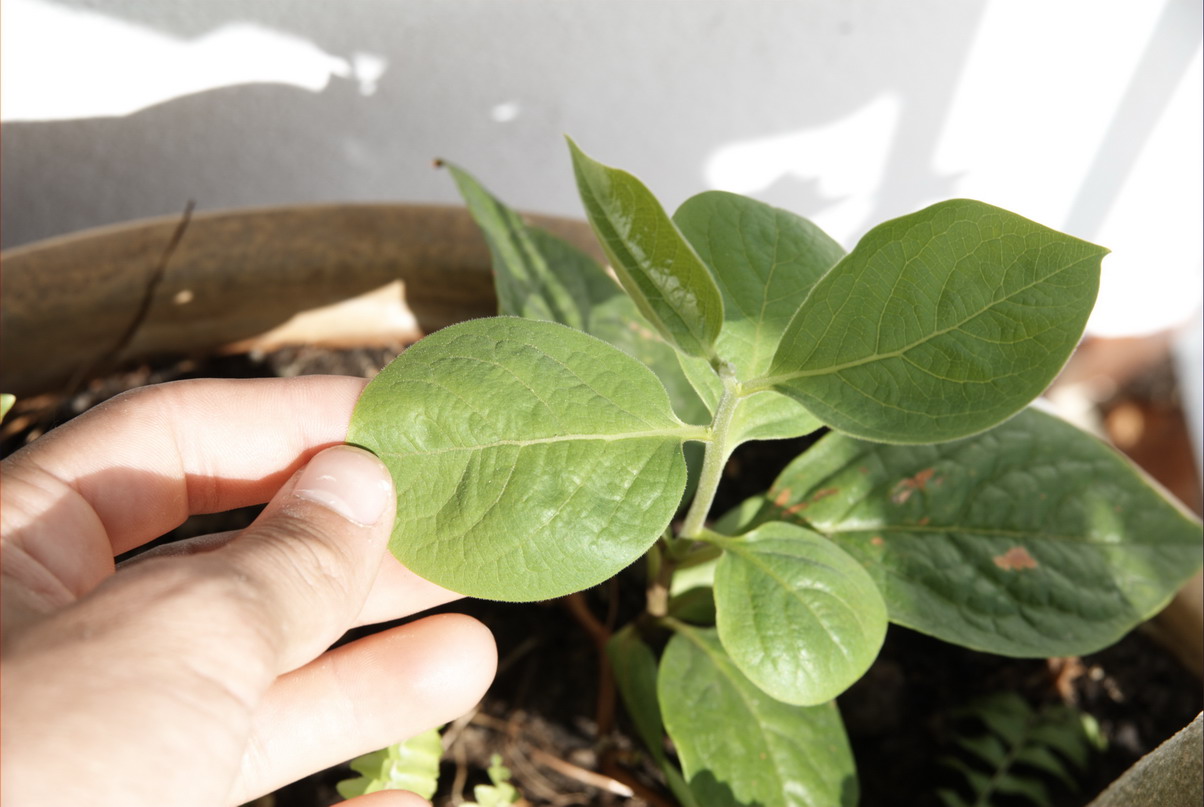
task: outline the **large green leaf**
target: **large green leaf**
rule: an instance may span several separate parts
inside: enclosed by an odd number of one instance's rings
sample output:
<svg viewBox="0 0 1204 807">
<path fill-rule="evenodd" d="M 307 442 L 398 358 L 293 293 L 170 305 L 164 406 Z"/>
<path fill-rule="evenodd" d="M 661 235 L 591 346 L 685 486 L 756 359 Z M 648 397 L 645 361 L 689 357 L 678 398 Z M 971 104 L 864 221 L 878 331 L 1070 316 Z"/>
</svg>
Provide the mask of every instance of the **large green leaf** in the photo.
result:
<svg viewBox="0 0 1204 807">
<path fill-rule="evenodd" d="M 715 807 L 851 807 L 858 802 L 854 763 L 841 720 L 834 703 L 807 707 L 790 705 L 773 699 L 745 677 L 724 651 L 714 630 L 690 627 L 677 622 L 676 632 L 664 652 L 658 676 L 658 690 L 668 732 L 675 744 L 687 779 L 700 805 Z"/>
<path fill-rule="evenodd" d="M 475 178 L 454 164 L 446 163 L 470 212 L 485 236 L 492 255 L 500 314 L 558 322 L 594 335 L 642 361 L 656 373 L 666 388 L 677 414 L 691 424 L 710 421 L 709 412 L 682 373 L 676 350 L 664 342 L 639 312 L 634 303 L 597 262 L 576 247 L 539 228 L 526 223 L 521 216 L 493 196 Z"/>
<path fill-rule="evenodd" d="M 1097 294 L 1100 262 L 1107 251 L 981 202 L 952 200 L 877 226 L 818 282 L 786 330 L 767 376 L 754 383 L 774 387 L 798 399 L 826 424 L 851 435 L 884 442 L 925 443 L 953 439 L 980 432 L 1018 412 L 1044 389 L 1068 358 L 1081 335 Z"/>
<path fill-rule="evenodd" d="M 631 174 L 599 163 L 586 156 L 570 138 L 569 142 L 578 188 L 589 220 L 622 284 L 643 314 L 665 338 L 690 355 L 710 357 L 724 317 L 722 297 L 710 273 L 650 191 Z"/>
<path fill-rule="evenodd" d="M 348 441 L 371 449 L 390 466 L 399 498 L 391 550 L 411 570 L 454 591 L 477 597 L 515 601 L 550 598 L 586 588 L 610 577 L 644 553 L 669 523 L 682 495 L 686 473 L 681 447 L 684 440 L 704 438 L 704 429 L 683 425 L 673 414 L 663 387 L 647 367 L 600 340 L 556 323 L 510 318 L 471 320 L 434 333 L 410 348 L 378 375 L 362 395 L 353 415 Z"/>
<path fill-rule="evenodd" d="M 933 446 L 903 447 L 868 443 L 837 434 L 828 435 L 781 473 L 755 522 L 773 518 L 795 520 L 831 537 L 864 564 L 883 592 L 892 621 L 971 648 L 1013 656 L 1061 656 L 1091 652 L 1108 645 L 1160 609 L 1201 564 L 1201 524 L 1170 501 L 1122 457 L 1092 437 L 1052 416 L 1030 408 L 1001 426 L 972 438 Z"/>
<path fill-rule="evenodd" d="M 767 373 L 783 332 L 816 282 L 845 255 L 841 246 L 808 220 L 791 213 L 739 195 L 710 190 L 688 199 L 674 214 L 673 221 L 712 272 L 723 298 L 724 321 L 715 346 L 719 357 L 735 365 L 738 377 L 745 380 Z"/>
<path fill-rule="evenodd" d="M 724 551 L 715 574 L 714 589 L 719 637 L 734 662 L 756 685 L 780 701 L 802 705 L 816 705 L 836 697 L 864 674 L 876 657 L 886 634 L 887 611 L 877 587 L 863 567 L 832 541 L 809 530 L 785 522 L 770 522 L 740 537 L 721 540 Z"/>
</svg>

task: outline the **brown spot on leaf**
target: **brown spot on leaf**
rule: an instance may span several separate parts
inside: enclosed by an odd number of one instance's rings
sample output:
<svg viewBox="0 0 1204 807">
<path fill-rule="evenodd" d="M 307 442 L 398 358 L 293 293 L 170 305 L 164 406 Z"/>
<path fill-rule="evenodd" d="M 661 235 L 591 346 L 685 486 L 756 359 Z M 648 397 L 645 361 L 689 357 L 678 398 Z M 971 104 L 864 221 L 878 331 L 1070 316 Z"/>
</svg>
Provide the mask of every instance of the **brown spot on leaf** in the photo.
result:
<svg viewBox="0 0 1204 807">
<path fill-rule="evenodd" d="M 809 498 L 812 503 L 828 497 L 839 493 L 839 489 L 835 488 L 828 488 L 817 491 Z"/>
<path fill-rule="evenodd" d="M 780 491 L 774 499 L 774 504 L 779 507 L 785 507 L 791 496 L 791 490 L 787 488 Z"/>
<path fill-rule="evenodd" d="M 899 481 L 892 490 L 891 499 L 894 504 L 904 504 L 916 490 L 923 491 L 936 472 L 934 468 L 927 468 L 918 472 L 913 476 Z M 943 478 L 936 479 L 936 485 L 942 482 Z"/>
<path fill-rule="evenodd" d="M 794 515 L 804 510 L 809 506 L 809 502 L 802 502 L 785 509 L 782 514 L 789 516 Z"/>
<path fill-rule="evenodd" d="M 921 518 L 917 521 L 917 525 L 921 526 L 925 526 L 929 524 L 931 519 L 926 516 Z"/>
<path fill-rule="evenodd" d="M 1006 571 L 1013 571 L 1037 568 L 1039 564 L 1024 547 L 1018 546 L 1010 548 L 1005 554 L 994 557 L 993 561 L 997 567 Z"/>
<path fill-rule="evenodd" d="M 884 539 L 880 536 L 873 536 L 871 539 L 871 544 L 879 547 L 884 545 Z"/>
</svg>

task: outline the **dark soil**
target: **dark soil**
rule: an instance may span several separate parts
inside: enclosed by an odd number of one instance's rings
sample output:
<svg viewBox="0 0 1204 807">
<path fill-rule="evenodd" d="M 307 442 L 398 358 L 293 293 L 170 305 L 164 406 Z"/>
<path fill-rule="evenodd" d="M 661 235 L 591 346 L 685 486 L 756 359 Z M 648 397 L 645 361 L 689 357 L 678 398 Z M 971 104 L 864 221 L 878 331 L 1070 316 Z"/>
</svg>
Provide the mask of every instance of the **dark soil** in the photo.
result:
<svg viewBox="0 0 1204 807">
<path fill-rule="evenodd" d="M 1141 756 L 1188 723 L 1204 707 L 1200 681 L 1140 629 L 1103 652 L 1071 660 L 1018 660 L 980 654 L 892 626 L 881 654 L 869 673 L 839 699 L 860 774 L 863 807 L 938 806 L 937 788 L 960 788 L 959 776 L 939 760 L 956 752 L 953 739 L 960 729 L 956 712 L 979 696 L 998 691 L 1016 691 L 1035 706 L 1067 701 L 1096 719 L 1109 745 L 1094 756 L 1077 792 L 1048 779 L 1058 807 L 1084 804 Z M 671 805 L 654 769 L 645 762 L 622 714 L 597 705 L 601 672 L 598 647 L 565 600 L 522 606 L 464 600 L 447 608 L 476 615 L 492 629 L 498 641 L 500 668 L 496 682 L 477 712 L 449 727 L 444 738 L 450 741 L 436 805 L 459 803 L 450 796 L 483 781 L 491 753 L 500 753 L 527 805 L 651 806 Z M 67 397 L 50 395 L 20 401 L 1 431 L 4 456 L 51 427 L 128 388 L 177 378 L 287 376 L 318 372 L 370 375 L 398 351 L 394 349 L 331 352 L 301 347 L 264 356 L 248 355 L 164 361 L 115 374 Z M 731 460 L 727 507 L 763 489 L 804 446 L 804 441 L 748 445 Z M 622 624 L 641 608 L 640 570 L 633 568 L 616 580 L 577 598 L 601 623 Z M 310 777 L 256 803 L 264 807 L 317 807 L 338 802 L 333 785 L 350 774 L 342 765 Z M 246 508 L 233 513 L 195 517 L 161 542 L 247 525 L 259 508 Z"/>
</svg>

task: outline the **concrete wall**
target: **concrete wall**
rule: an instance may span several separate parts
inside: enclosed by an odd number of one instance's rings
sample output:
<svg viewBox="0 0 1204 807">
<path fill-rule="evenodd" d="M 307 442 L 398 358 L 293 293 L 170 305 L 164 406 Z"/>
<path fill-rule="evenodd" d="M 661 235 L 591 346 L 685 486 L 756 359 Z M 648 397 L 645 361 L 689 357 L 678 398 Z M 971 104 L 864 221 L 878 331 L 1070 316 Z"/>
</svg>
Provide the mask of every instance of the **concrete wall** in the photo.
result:
<svg viewBox="0 0 1204 807">
<path fill-rule="evenodd" d="M 562 134 L 569 133 L 594 157 L 639 174 L 670 208 L 703 188 L 740 191 L 811 217 L 849 247 L 873 223 L 953 195 L 979 198 L 1113 248 L 1095 330 L 1106 334 L 1151 330 L 1188 319 L 1201 293 L 1201 7 L 1196 0 L 1137 2 L 1018 0 L 813 0 L 790 2 L 691 0 L 276 0 L 167 3 L 146 0 L 3 0 L 0 238 L 5 247 L 100 224 L 179 211 L 193 198 L 200 209 L 339 200 L 457 202 L 451 180 L 430 163 L 441 156 L 467 167 L 512 206 L 580 217 Z"/>
</svg>

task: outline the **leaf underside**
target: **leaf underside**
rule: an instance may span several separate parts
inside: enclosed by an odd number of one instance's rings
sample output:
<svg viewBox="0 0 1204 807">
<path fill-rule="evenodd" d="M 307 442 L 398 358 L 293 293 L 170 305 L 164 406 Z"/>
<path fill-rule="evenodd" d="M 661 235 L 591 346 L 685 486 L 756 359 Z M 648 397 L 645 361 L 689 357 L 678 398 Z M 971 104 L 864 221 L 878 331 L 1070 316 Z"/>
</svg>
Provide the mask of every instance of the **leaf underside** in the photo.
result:
<svg viewBox="0 0 1204 807">
<path fill-rule="evenodd" d="M 391 468 L 398 497 L 397 517 L 390 547 L 407 569 L 465 596 L 514 601 L 546 599 L 586 588 L 612 576 L 646 551 L 665 528 L 679 504 L 685 482 L 682 442 L 699 438 L 699 428 L 684 426 L 674 415 L 663 387 L 647 367 L 598 339 L 554 323 L 512 318 L 467 321 L 432 334 L 410 348 L 376 377 L 359 400 L 347 440 L 373 451 Z"/>
</svg>

